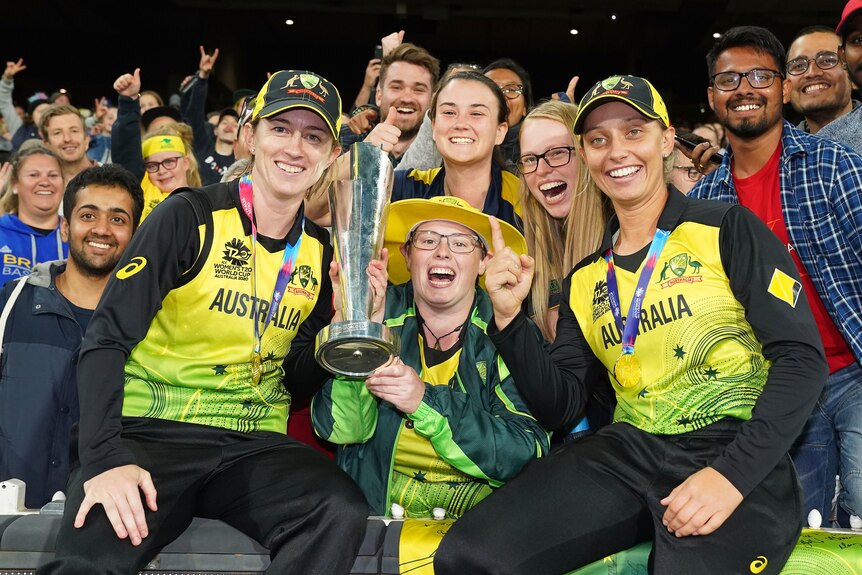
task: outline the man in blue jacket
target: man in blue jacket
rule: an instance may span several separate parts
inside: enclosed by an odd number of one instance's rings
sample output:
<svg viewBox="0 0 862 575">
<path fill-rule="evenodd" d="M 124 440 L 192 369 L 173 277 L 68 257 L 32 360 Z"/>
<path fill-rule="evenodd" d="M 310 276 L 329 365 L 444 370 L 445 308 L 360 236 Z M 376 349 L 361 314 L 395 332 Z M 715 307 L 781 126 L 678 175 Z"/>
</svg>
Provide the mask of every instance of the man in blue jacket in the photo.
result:
<svg viewBox="0 0 862 575">
<path fill-rule="evenodd" d="M 77 356 L 85 330 L 112 270 L 122 254 L 139 222 L 143 206 L 143 193 L 137 179 L 128 171 L 116 165 L 85 169 L 69 182 L 64 197 L 64 215 L 60 231 L 69 245 L 69 259 L 38 264 L 30 276 L 4 284 L 0 297 L 4 317 L 9 307 L 8 319 L 0 320 L 3 346 L 0 358 L 0 480 L 16 478 L 26 483 L 25 505 L 29 508 L 38 508 L 50 501 L 55 492 L 64 490 L 68 478 L 72 428 L 79 416 L 76 374 Z"/>
</svg>

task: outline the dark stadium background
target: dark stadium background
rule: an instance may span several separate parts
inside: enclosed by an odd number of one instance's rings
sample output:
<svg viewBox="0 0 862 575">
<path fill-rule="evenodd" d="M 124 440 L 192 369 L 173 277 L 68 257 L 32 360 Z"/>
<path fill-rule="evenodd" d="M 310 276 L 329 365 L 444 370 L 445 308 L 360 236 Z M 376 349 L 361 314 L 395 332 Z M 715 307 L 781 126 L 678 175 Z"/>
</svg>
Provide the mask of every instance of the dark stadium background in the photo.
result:
<svg viewBox="0 0 862 575">
<path fill-rule="evenodd" d="M 482 64 L 503 56 L 514 58 L 531 73 L 537 97 L 564 89 L 571 75 L 581 75 L 577 98 L 594 82 L 614 73 L 632 73 L 650 78 L 666 99 L 673 119 L 697 120 L 707 115 L 705 57 L 715 34 L 737 24 L 757 24 L 771 29 L 785 45 L 801 27 L 813 24 L 837 25 L 844 0 L 519 0 L 436 1 L 432 0 L 213 0 L 52 2 L 19 0 L 5 4 L 0 21 L 0 62 L 23 57 L 29 69 L 16 76 L 15 99 L 21 101 L 38 89 L 49 93 L 63 87 L 69 90 L 77 107 L 92 106 L 94 98 L 104 95 L 115 100 L 111 82 L 120 74 L 140 66 L 144 89 L 155 89 L 165 97 L 176 91 L 181 78 L 197 69 L 199 44 L 220 48 L 220 57 L 210 87 L 209 109 L 230 105 L 233 89 L 260 87 L 268 72 L 284 68 L 308 68 L 330 79 L 339 88 L 346 103 L 353 100 L 363 78 L 365 66 L 381 36 L 399 29 L 407 30 L 405 39 L 426 47 L 445 64 L 457 60 L 472 60 Z"/>
</svg>

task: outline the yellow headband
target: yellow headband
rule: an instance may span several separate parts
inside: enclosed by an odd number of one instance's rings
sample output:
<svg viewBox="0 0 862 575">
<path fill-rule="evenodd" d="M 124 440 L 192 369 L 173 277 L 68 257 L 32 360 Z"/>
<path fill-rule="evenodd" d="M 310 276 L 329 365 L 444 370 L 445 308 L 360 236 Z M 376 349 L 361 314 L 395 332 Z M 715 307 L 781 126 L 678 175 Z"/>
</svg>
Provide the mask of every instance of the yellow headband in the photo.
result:
<svg viewBox="0 0 862 575">
<path fill-rule="evenodd" d="M 178 136 L 164 135 L 153 136 L 145 140 L 142 144 L 142 156 L 146 158 L 156 153 L 163 152 L 177 152 L 186 155 L 186 149 L 182 139 Z"/>
</svg>

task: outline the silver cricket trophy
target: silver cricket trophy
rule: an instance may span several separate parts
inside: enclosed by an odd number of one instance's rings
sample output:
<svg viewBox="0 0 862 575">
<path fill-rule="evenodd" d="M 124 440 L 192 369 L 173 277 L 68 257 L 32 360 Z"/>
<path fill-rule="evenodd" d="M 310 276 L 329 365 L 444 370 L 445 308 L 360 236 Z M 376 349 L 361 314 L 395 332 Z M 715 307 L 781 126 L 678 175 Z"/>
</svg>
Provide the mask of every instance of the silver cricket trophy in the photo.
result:
<svg viewBox="0 0 862 575">
<path fill-rule="evenodd" d="M 378 258 L 384 242 L 384 234 L 393 181 L 393 166 L 386 153 L 369 143 L 359 142 L 352 145 L 348 153 L 350 162 L 350 179 L 335 181 L 329 189 L 330 210 L 335 261 L 340 265 L 339 282 L 341 297 L 342 321 L 332 323 L 317 334 L 315 355 L 317 362 L 332 373 L 363 378 L 388 361 L 398 350 L 398 337 L 387 326 L 370 320 L 373 308 L 373 294 L 366 270 L 372 259 Z"/>
</svg>

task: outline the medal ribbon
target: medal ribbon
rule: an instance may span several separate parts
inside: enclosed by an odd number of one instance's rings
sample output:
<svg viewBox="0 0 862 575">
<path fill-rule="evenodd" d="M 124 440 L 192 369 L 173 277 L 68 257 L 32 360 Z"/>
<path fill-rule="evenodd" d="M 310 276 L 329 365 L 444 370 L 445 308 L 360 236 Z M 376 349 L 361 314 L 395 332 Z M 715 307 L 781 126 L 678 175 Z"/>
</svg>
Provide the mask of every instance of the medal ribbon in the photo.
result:
<svg viewBox="0 0 862 575">
<path fill-rule="evenodd" d="M 622 355 L 629 355 L 634 354 L 635 341 L 638 334 L 637 326 L 648 283 L 657 261 L 658 256 L 661 252 L 671 231 L 657 229 L 651 245 L 637 284 L 633 298 L 627 314 L 625 326 L 622 325 L 622 319 L 618 288 L 613 260 L 612 248 L 608 249 L 604 256 L 608 264 L 607 276 L 608 296 L 611 309 L 616 325 L 622 335 Z"/>
<path fill-rule="evenodd" d="M 294 263 L 298 254 L 302 238 L 302 230 L 304 230 L 304 214 L 303 216 L 299 236 L 295 244 L 286 243 L 282 263 L 275 284 L 269 308 L 263 330 L 260 329 L 257 316 L 253 319 L 254 333 L 255 340 L 254 353 L 259 354 L 261 350 L 262 337 L 278 308 L 288 281 L 292 273 Z M 246 174 L 239 181 L 240 202 L 243 210 L 251 222 L 252 234 L 252 260 L 253 264 L 252 277 L 253 295 L 257 300 L 256 283 L 256 227 L 253 216 L 253 189 L 250 175 Z"/>
</svg>

